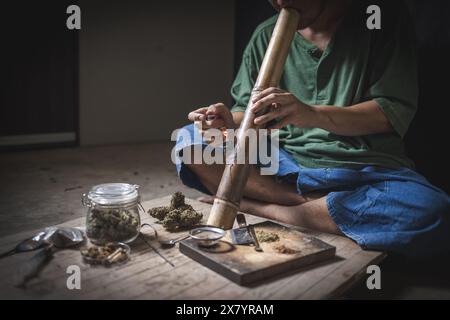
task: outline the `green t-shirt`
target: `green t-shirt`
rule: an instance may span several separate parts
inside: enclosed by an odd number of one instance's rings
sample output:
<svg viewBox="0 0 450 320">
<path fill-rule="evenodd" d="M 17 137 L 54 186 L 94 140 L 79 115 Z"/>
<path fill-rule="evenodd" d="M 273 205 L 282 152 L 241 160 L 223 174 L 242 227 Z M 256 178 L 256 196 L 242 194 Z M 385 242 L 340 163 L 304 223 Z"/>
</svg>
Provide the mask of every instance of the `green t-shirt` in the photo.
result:
<svg viewBox="0 0 450 320">
<path fill-rule="evenodd" d="M 292 93 L 302 102 L 312 105 L 330 105 L 344 107 L 375 99 L 396 132 L 352 137 L 338 135 L 319 128 L 304 129 L 292 126 L 288 126 L 280 130 L 280 143 L 283 148 L 292 154 L 300 165 L 311 168 L 326 167 L 357 167 L 374 165 L 391 168 L 408 167 L 413 168 L 414 164 L 406 157 L 402 140 L 417 109 L 417 61 L 413 28 L 406 8 L 394 0 L 380 5 L 382 14 L 382 30 L 369 30 L 366 25 L 367 18 L 365 1 L 354 0 L 327 48 L 322 55 L 317 47 L 296 33 L 292 44 L 279 87 Z M 257 75 L 278 16 L 274 16 L 258 26 L 244 52 L 242 63 L 231 90 L 235 103 L 232 112 L 245 111 Z"/>
</svg>

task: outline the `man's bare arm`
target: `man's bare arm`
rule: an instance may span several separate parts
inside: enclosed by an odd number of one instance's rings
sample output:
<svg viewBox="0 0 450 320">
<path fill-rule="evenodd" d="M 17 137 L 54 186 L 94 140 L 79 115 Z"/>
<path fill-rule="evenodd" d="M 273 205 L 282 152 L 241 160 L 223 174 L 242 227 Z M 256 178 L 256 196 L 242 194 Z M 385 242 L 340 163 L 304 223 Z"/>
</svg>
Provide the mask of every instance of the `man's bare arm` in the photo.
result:
<svg viewBox="0 0 450 320">
<path fill-rule="evenodd" d="M 392 132 L 394 130 L 389 121 L 377 103 L 373 100 L 347 107 L 329 106 L 312 106 L 305 104 L 297 99 L 294 95 L 278 88 L 268 88 L 253 99 L 252 112 L 257 113 L 265 107 L 272 106 L 268 113 L 255 119 L 255 124 L 260 125 L 266 124 L 275 119 L 279 122 L 271 128 L 281 128 L 287 125 L 292 125 L 302 128 L 320 128 L 339 135 L 348 136 L 357 136 Z"/>
<path fill-rule="evenodd" d="M 369 101 L 345 108 L 333 106 L 323 106 L 313 107 L 314 112 L 316 115 L 315 120 L 313 120 L 313 126 L 343 136 L 357 136 L 392 132 L 393 128 L 383 112 L 374 100 Z"/>
</svg>

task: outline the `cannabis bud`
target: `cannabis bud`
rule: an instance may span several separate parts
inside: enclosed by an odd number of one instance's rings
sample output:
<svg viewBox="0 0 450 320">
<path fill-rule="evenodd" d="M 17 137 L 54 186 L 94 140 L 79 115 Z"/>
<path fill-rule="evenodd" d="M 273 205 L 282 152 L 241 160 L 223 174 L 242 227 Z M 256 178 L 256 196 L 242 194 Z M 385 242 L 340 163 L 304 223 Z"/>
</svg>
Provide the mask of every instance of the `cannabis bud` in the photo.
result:
<svg viewBox="0 0 450 320">
<path fill-rule="evenodd" d="M 177 192 L 172 195 L 170 207 L 156 207 L 149 210 L 148 213 L 153 217 L 159 220 L 166 230 L 173 232 L 188 229 L 193 227 L 197 225 L 202 221 L 203 215 L 194 210 L 192 206 L 185 203 L 185 196 L 181 192 Z"/>
</svg>

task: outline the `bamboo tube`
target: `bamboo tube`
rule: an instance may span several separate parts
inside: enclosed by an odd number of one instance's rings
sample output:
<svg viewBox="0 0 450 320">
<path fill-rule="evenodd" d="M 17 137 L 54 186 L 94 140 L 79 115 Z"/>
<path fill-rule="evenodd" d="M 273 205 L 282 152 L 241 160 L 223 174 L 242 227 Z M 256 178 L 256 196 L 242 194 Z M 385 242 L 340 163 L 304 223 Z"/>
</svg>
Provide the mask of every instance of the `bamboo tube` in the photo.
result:
<svg viewBox="0 0 450 320">
<path fill-rule="evenodd" d="M 250 98 L 241 126 L 236 138 L 236 145 L 233 157 L 234 161 L 240 152 L 244 152 L 245 158 L 245 164 L 230 163 L 226 165 L 210 214 L 207 224 L 225 229 L 231 229 L 233 225 L 250 171 L 250 165 L 248 164 L 249 154 L 257 151 L 257 145 L 249 145 L 248 135 L 246 133 L 248 129 L 259 129 L 254 124 L 255 114 L 250 111 L 252 103 Z M 274 87 L 278 86 L 284 67 L 287 56 L 299 22 L 299 15 L 296 10 L 284 7 L 281 11 L 274 29 L 259 72 L 252 94 L 270 87 Z"/>
</svg>

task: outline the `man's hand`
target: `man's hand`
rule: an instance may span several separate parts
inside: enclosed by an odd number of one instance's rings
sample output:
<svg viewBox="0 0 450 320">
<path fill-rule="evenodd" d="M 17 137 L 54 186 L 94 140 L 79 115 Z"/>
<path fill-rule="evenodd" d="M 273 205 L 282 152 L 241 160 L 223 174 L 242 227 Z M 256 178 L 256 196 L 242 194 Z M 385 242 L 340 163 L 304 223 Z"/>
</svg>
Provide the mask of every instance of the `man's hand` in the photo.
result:
<svg viewBox="0 0 450 320">
<path fill-rule="evenodd" d="M 195 122 L 197 126 L 200 126 L 204 129 L 214 128 L 218 129 L 225 128 L 229 129 L 233 129 L 238 128 L 229 109 L 222 103 L 218 103 L 212 105 L 208 107 L 204 107 L 196 110 L 189 113 L 188 118 L 190 121 Z"/>
<path fill-rule="evenodd" d="M 315 126 L 316 116 L 315 108 L 299 101 L 292 93 L 273 87 L 265 90 L 253 97 L 252 101 L 253 103 L 252 110 L 256 115 L 267 107 L 269 108 L 266 114 L 257 117 L 254 121 L 255 125 L 264 125 L 277 118 L 277 123 L 268 129 L 279 129 L 288 125 L 292 125 L 303 128 L 309 128 Z"/>
</svg>

